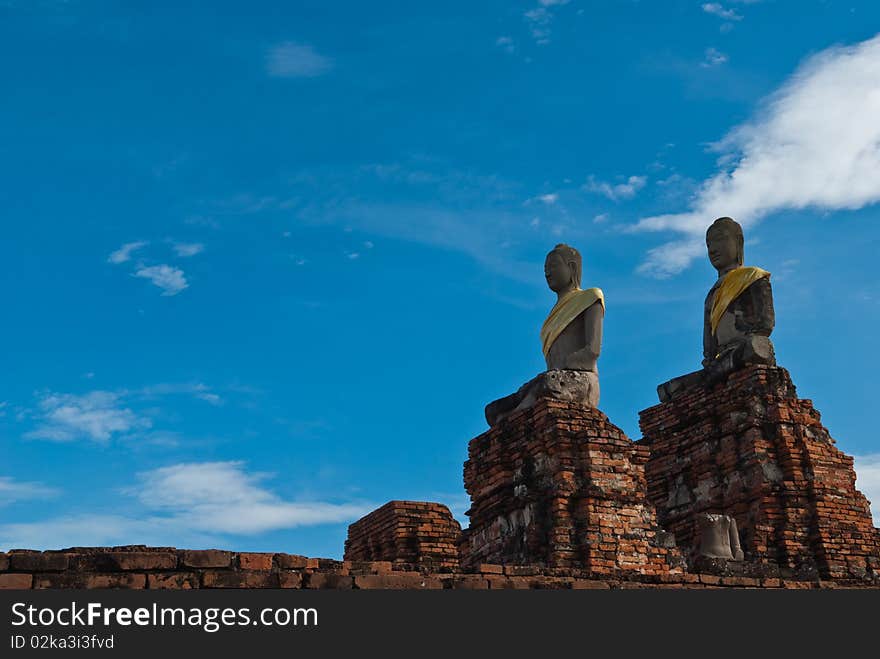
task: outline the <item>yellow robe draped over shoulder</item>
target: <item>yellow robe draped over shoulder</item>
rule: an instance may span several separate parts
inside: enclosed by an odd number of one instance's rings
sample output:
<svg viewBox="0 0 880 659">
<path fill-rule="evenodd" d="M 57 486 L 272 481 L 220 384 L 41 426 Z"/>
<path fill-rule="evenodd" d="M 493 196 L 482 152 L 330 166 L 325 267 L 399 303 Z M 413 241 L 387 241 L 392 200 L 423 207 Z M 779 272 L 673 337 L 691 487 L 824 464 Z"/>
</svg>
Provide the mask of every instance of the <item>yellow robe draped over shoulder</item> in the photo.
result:
<svg viewBox="0 0 880 659">
<path fill-rule="evenodd" d="M 770 272 L 757 267 L 741 266 L 727 273 L 716 290 L 710 313 L 711 332 L 715 333 L 722 317 L 730 304 L 755 282 L 765 277 L 770 278 Z"/>
<path fill-rule="evenodd" d="M 592 288 L 584 290 L 578 288 L 571 291 L 556 303 L 542 326 L 540 334 L 544 356 L 547 356 L 553 343 L 569 324 L 581 313 L 597 301 L 601 303 L 604 311 L 605 305 L 603 292 L 598 288 Z"/>
</svg>

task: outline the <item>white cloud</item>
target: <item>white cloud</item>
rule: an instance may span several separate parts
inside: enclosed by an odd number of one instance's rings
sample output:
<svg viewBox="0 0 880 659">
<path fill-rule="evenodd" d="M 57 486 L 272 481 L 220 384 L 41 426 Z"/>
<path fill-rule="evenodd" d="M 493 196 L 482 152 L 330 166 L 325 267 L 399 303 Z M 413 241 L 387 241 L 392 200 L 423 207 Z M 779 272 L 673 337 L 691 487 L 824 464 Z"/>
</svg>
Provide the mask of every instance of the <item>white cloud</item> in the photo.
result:
<svg viewBox="0 0 880 659">
<path fill-rule="evenodd" d="M 594 176 L 590 175 L 583 189 L 589 192 L 604 195 L 609 199 L 614 201 L 631 198 L 645 185 L 647 179 L 643 176 L 629 176 L 624 183 L 613 184 L 606 182 L 596 180 Z"/>
<path fill-rule="evenodd" d="M 545 45 L 550 43 L 551 30 L 551 26 L 554 16 L 554 8 L 568 4 L 569 0 L 538 0 L 538 6 L 525 12 L 523 15 L 533 38 L 538 45 Z"/>
<path fill-rule="evenodd" d="M 196 398 L 210 403 L 214 405 L 220 405 L 223 401 L 221 396 L 211 391 L 211 387 L 201 382 L 191 382 L 189 383 L 161 383 L 144 387 L 134 392 L 139 395 L 147 398 L 179 394 L 190 395 Z"/>
<path fill-rule="evenodd" d="M 178 268 L 164 264 L 153 266 L 141 266 L 134 274 L 135 277 L 148 279 L 155 285 L 163 290 L 162 296 L 172 296 L 176 295 L 188 287 L 184 272 Z"/>
<path fill-rule="evenodd" d="M 358 259 L 360 255 L 358 252 L 348 252 L 347 251 L 346 256 L 348 259 L 353 260 Z"/>
<path fill-rule="evenodd" d="M 711 3 L 705 3 L 701 5 L 704 12 L 711 14 L 723 19 L 737 21 L 742 20 L 742 16 L 736 13 L 736 11 L 732 9 L 727 9 L 719 3 Z"/>
<path fill-rule="evenodd" d="M 139 416 L 122 404 L 119 394 L 106 391 L 94 391 L 83 395 L 49 393 L 44 395 L 39 402 L 40 420 L 38 427 L 27 433 L 25 437 L 35 439 L 44 439 L 54 441 L 71 441 L 84 438 L 99 442 L 107 442 L 116 434 L 125 433 L 138 429 L 150 428 L 150 420 Z"/>
<path fill-rule="evenodd" d="M 508 36 L 502 36 L 497 38 L 495 44 L 509 54 L 515 53 L 515 45 L 512 38 Z"/>
<path fill-rule="evenodd" d="M 173 248 L 177 256 L 182 257 L 191 257 L 200 253 L 204 250 L 204 245 L 201 243 L 178 243 L 173 243 Z"/>
<path fill-rule="evenodd" d="M 601 224 L 607 222 L 609 218 L 609 213 L 602 213 L 597 215 L 593 217 L 593 222 L 597 224 Z"/>
<path fill-rule="evenodd" d="M 682 238 L 653 249 L 639 270 L 661 277 L 679 273 L 706 250 L 703 244 L 705 228 L 717 217 L 728 215 L 747 227 L 779 210 L 812 208 L 827 211 L 860 208 L 880 201 L 880 80 L 880 35 L 853 46 L 835 46 L 809 58 L 763 105 L 750 121 L 731 130 L 714 148 L 721 154 L 718 172 L 701 184 L 687 212 L 645 218 L 638 223 L 636 230 L 671 231 L 682 234 Z"/>
<path fill-rule="evenodd" d="M 542 195 L 537 198 L 542 202 L 548 205 L 554 204 L 558 199 L 558 194 L 554 193 Z"/>
<path fill-rule="evenodd" d="M 267 475 L 245 473 L 241 461 L 182 464 L 161 468 L 141 475 L 143 483 L 138 494 L 139 501 L 152 510 L 165 511 L 186 519 L 196 528 L 208 532 L 239 534 L 251 534 L 299 526 L 350 521 L 368 511 L 363 505 L 337 504 L 316 501 L 304 502 L 285 501 L 259 484 Z"/>
<path fill-rule="evenodd" d="M 148 241 L 138 241 L 124 244 L 118 249 L 111 253 L 108 258 L 108 262 L 114 264 L 121 264 L 130 260 L 132 253 L 148 245 Z"/>
<path fill-rule="evenodd" d="M 142 510 L 128 513 L 71 515 L 33 522 L 0 525 L 0 550 L 23 546 L 34 549 L 123 544 L 169 545 L 195 547 L 224 545 L 226 536 L 243 536 L 310 525 L 351 522 L 376 507 L 366 503 L 332 503 L 321 501 L 287 501 L 261 485 L 267 475 L 247 473 L 239 461 L 178 464 L 139 474 L 139 486 L 124 491 L 140 503 Z"/>
<path fill-rule="evenodd" d="M 17 481 L 11 477 L 0 476 L 0 506 L 7 505 L 18 501 L 48 498 L 57 495 L 58 491 L 54 489 L 37 482 L 27 482 Z"/>
<path fill-rule="evenodd" d="M 709 68 L 726 63 L 729 59 L 727 55 L 712 47 L 711 47 L 707 49 L 706 48 L 704 60 L 701 62 L 700 66 L 704 68 Z"/>
<path fill-rule="evenodd" d="M 267 70 L 270 75 L 278 77 L 316 77 L 328 72 L 332 67 L 332 60 L 319 54 L 310 45 L 293 42 L 286 42 L 270 49 L 267 56 Z"/>
<path fill-rule="evenodd" d="M 880 528 L 880 454 L 872 454 L 874 455 L 854 456 L 854 464 L 857 477 L 856 487 L 871 501 L 871 509 L 874 525 Z"/>
</svg>

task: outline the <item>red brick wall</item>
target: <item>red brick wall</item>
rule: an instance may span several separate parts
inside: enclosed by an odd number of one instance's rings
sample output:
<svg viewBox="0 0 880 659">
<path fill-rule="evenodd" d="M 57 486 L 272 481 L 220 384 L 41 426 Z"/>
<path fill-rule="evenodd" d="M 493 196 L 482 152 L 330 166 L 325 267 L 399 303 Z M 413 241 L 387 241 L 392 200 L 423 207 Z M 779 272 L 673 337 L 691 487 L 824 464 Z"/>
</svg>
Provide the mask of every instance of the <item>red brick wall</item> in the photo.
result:
<svg viewBox="0 0 880 659">
<path fill-rule="evenodd" d="M 446 506 L 438 503 L 405 501 L 391 501 L 349 526 L 348 537 L 345 543 L 345 559 L 353 561 L 387 561 L 427 566 L 437 569 L 458 567 L 458 550 L 457 545 L 461 529 Z"/>
<path fill-rule="evenodd" d="M 534 566 L 476 565 L 471 571 L 433 572 L 416 566 L 386 562 L 340 561 L 277 553 L 238 553 L 216 550 L 182 550 L 164 547 L 127 546 L 123 547 L 77 548 L 46 552 L 17 550 L 0 555 L 0 589 L 44 589 L 48 588 L 129 589 L 268 588 L 301 589 L 567 589 L 686 588 L 835 588 L 840 584 L 817 580 L 807 581 L 686 574 L 648 575 L 631 574 L 628 579 L 611 577 L 599 578 L 583 570 Z"/>
</svg>

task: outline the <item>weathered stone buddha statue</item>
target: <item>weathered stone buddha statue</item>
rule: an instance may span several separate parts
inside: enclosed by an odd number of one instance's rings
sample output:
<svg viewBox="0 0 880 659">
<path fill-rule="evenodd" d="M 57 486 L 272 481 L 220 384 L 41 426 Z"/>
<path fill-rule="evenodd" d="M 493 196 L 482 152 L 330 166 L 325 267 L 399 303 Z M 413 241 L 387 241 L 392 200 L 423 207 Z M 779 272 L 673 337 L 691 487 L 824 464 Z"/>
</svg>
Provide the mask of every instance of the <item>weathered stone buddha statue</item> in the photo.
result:
<svg viewBox="0 0 880 659">
<path fill-rule="evenodd" d="M 576 401 L 591 407 L 597 407 L 599 398 L 599 387 L 597 361 L 600 354 L 605 306 L 603 293 L 599 288 L 581 289 L 582 259 L 577 249 L 560 243 L 547 254 L 544 267 L 547 284 L 557 295 L 557 301 L 543 324 L 540 334 L 547 370 L 524 385 L 514 394 L 490 403 L 485 410 L 487 422 L 492 427 L 511 413 L 532 406 L 539 398 L 547 396 L 569 401 Z"/>
<path fill-rule="evenodd" d="M 701 539 L 699 549 L 699 555 L 709 558 L 716 558 L 737 561 L 742 561 L 744 557 L 739 538 L 736 520 L 730 516 L 718 514 L 705 513 L 700 516 Z"/>
<path fill-rule="evenodd" d="M 709 386 L 746 365 L 757 363 L 775 365 L 775 355 L 770 336 L 775 324 L 775 317 L 769 272 L 756 267 L 744 266 L 744 238 L 741 226 L 728 216 L 716 220 L 707 230 L 706 241 L 709 259 L 718 272 L 718 279 L 709 291 L 704 304 L 703 345 L 703 370 L 681 376 L 659 386 L 658 391 L 661 402 L 692 386 Z"/>
</svg>

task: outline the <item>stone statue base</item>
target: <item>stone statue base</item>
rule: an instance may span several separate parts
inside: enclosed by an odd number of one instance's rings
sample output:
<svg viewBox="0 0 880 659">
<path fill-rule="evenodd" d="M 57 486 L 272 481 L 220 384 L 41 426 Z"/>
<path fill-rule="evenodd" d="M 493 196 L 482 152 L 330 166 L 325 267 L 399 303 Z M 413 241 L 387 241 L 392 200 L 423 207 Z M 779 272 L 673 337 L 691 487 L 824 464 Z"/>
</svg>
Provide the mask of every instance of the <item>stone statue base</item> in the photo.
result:
<svg viewBox="0 0 880 659">
<path fill-rule="evenodd" d="M 769 337 L 761 335 L 751 335 L 740 340 L 724 346 L 719 354 L 701 370 L 677 377 L 658 386 L 657 391 L 660 402 L 666 402 L 686 391 L 696 387 L 710 387 L 727 378 L 730 374 L 750 365 L 761 364 L 769 366 L 776 366 L 774 347 Z"/>
<path fill-rule="evenodd" d="M 737 370 L 716 386 L 691 388 L 668 401 L 640 412 L 640 426 L 651 457 L 646 465 L 648 499 L 656 506 L 659 524 L 676 535 L 677 545 L 694 555 L 702 544 L 701 513 L 722 513 L 735 519 L 746 560 L 757 565 L 776 566 L 786 574 L 819 574 L 823 579 L 880 581 L 880 534 L 873 526 L 868 502 L 856 488 L 852 458 L 838 450 L 810 400 L 799 399 L 788 372 L 779 366 L 753 365 Z"/>
<path fill-rule="evenodd" d="M 461 563 L 469 569 L 482 563 L 583 569 L 594 575 L 650 575 L 657 578 L 683 572 L 686 560 L 676 548 L 672 536 L 658 528 L 655 511 L 646 496 L 644 466 L 649 451 L 630 440 L 602 411 L 578 403 L 542 398 L 529 408 L 517 413 L 470 441 L 464 471 L 465 488 L 470 495 L 469 526 L 463 533 Z"/>
<path fill-rule="evenodd" d="M 597 372 L 588 371 L 553 369 L 540 374 L 525 384 L 515 393 L 494 401 L 486 406 L 485 414 L 488 425 L 492 428 L 512 413 L 530 408 L 541 398 L 549 398 L 566 402 L 576 403 L 588 408 L 597 408 L 599 400 L 599 381 Z"/>
</svg>

